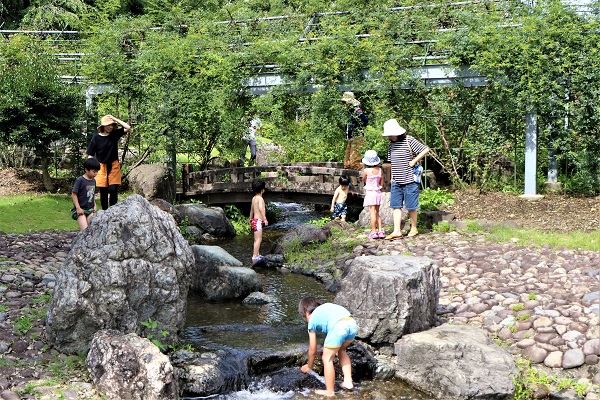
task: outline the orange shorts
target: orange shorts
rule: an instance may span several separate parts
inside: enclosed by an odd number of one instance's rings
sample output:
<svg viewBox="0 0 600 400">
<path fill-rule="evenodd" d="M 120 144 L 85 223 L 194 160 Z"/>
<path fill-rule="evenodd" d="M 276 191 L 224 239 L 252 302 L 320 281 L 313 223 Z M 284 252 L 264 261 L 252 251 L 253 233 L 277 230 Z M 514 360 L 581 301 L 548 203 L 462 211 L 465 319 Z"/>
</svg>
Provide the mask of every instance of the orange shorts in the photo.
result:
<svg viewBox="0 0 600 400">
<path fill-rule="evenodd" d="M 110 185 L 121 185 L 121 179 L 120 164 L 118 160 L 112 161 L 112 166 L 110 172 L 107 177 L 107 164 L 100 163 L 100 170 L 95 178 L 96 182 L 96 187 L 103 188 L 107 187 Z"/>
</svg>

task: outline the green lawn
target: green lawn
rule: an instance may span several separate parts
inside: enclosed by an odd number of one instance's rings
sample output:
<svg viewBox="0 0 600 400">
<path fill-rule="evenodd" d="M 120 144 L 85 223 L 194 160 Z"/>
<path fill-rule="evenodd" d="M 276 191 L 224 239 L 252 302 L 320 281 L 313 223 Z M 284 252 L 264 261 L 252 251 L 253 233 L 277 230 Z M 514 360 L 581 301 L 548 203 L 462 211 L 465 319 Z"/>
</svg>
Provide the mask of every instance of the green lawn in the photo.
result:
<svg viewBox="0 0 600 400">
<path fill-rule="evenodd" d="M 77 222 L 72 219 L 70 213 L 72 206 L 72 200 L 70 195 L 34 194 L 21 195 L 0 197 L 0 231 L 20 233 L 21 232 L 52 229 L 61 230 L 78 230 Z"/>
<path fill-rule="evenodd" d="M 49 194 L 29 194 L 21 195 L 0 197 L 0 231 L 19 233 L 31 231 L 55 229 L 56 230 L 78 230 L 78 224 L 69 216 L 72 205 L 70 194 L 55 195 Z M 589 232 L 573 232 L 567 233 L 545 232 L 528 229 L 520 229 L 501 227 L 495 227 L 490 230 L 489 238 L 499 242 L 514 241 L 518 244 L 530 246 L 550 245 L 555 247 L 580 248 L 585 250 L 600 251 L 600 230 Z M 470 230 L 476 231 L 481 230 L 479 226 L 471 226 Z M 120 194 L 120 199 L 126 198 L 128 194 Z"/>
</svg>

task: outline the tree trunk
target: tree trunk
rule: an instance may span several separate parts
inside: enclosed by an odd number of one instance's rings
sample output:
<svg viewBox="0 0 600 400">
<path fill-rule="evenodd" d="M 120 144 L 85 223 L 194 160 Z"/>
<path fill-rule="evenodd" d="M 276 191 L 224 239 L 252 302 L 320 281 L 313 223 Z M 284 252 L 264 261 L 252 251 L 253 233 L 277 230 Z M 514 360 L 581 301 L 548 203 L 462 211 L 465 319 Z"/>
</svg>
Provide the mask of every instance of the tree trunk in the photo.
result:
<svg viewBox="0 0 600 400">
<path fill-rule="evenodd" d="M 42 180 L 46 191 L 53 193 L 56 191 L 55 185 L 53 183 L 50 175 L 48 169 L 49 168 L 48 161 L 48 157 L 46 154 L 42 154 L 41 157 Z"/>
</svg>

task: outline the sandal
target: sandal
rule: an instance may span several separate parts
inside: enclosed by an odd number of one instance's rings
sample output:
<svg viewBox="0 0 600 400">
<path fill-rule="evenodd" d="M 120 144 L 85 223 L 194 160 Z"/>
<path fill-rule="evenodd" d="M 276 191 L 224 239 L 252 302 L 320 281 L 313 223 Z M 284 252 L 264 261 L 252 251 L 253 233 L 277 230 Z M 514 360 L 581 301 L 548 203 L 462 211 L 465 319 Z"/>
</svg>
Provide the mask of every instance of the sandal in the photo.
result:
<svg viewBox="0 0 600 400">
<path fill-rule="evenodd" d="M 378 232 L 371 232 L 368 237 L 368 239 L 375 239 L 379 238 Z"/>
<path fill-rule="evenodd" d="M 399 238 L 403 237 L 402 236 L 401 234 L 397 234 L 391 233 L 384 237 L 384 239 L 389 240 Z"/>
<path fill-rule="evenodd" d="M 407 237 L 413 237 L 417 235 L 418 235 L 419 232 L 416 230 L 412 230 L 408 233 Z"/>
<path fill-rule="evenodd" d="M 339 384 L 340 389 L 349 391 L 353 391 L 354 389 L 354 387 L 347 387 L 343 382 Z"/>
<path fill-rule="evenodd" d="M 378 237 L 379 238 L 381 238 L 382 239 L 386 237 L 386 235 L 384 231 L 379 231 L 378 233 L 377 231 Z"/>
</svg>

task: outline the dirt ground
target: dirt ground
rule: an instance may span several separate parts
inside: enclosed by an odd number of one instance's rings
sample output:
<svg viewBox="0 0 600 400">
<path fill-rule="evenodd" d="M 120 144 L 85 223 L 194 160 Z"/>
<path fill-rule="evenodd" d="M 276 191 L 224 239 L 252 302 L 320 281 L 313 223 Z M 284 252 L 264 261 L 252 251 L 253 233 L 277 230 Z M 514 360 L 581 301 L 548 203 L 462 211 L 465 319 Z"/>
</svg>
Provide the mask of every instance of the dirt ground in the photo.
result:
<svg viewBox="0 0 600 400">
<path fill-rule="evenodd" d="M 493 222 L 509 222 L 519 226 L 560 232 L 581 231 L 592 231 L 600 229 L 600 196 L 592 197 L 576 197 L 560 195 L 547 195 L 541 199 L 533 201 L 523 199 L 517 195 L 497 192 L 489 193 L 482 193 L 472 190 L 454 191 L 455 204 L 443 207 L 444 211 L 453 212 L 458 220 L 483 220 Z M 11 169 L 0 169 L 0 196 L 38 192 L 44 192 L 40 171 Z M 57 180 L 56 184 L 62 188 L 61 192 L 68 192 L 70 188 L 64 188 L 65 184 L 64 180 Z"/>
</svg>

